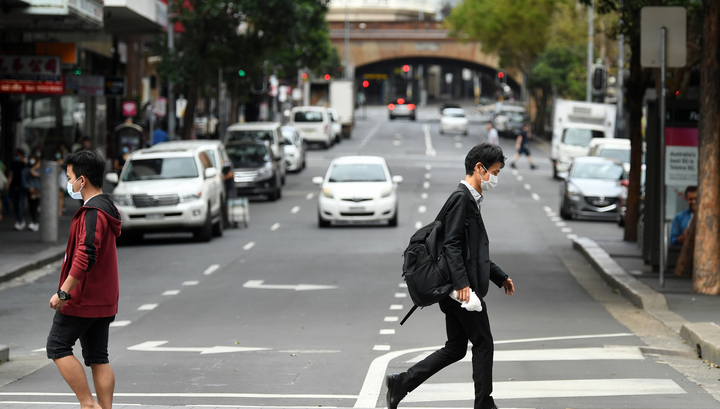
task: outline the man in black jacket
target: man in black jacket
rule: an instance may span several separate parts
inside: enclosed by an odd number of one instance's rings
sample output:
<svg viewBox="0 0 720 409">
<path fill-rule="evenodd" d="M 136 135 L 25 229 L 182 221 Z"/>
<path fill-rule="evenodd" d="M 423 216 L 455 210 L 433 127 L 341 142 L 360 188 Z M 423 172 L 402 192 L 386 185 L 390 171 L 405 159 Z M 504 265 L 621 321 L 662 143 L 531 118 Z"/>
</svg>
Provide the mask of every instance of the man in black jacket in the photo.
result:
<svg viewBox="0 0 720 409">
<path fill-rule="evenodd" d="M 387 405 L 389 409 L 396 409 L 399 402 L 409 393 L 438 371 L 451 364 L 462 359 L 466 354 L 468 341 L 472 342 L 472 360 L 475 395 L 474 409 L 490 409 L 497 408 L 491 395 L 492 389 L 493 341 L 484 299 L 481 311 L 470 311 L 461 307 L 460 301 L 469 301 L 471 290 L 481 299 L 487 294 L 490 281 L 504 289 L 506 294 L 511 295 L 515 292 L 513 282 L 501 268 L 489 260 L 489 239 L 480 212 L 483 193 L 492 189 L 497 185 L 498 175 L 505 160 L 501 147 L 483 143 L 472 148 L 465 158 L 466 177 L 447 200 L 446 211 L 442 217 L 445 235 L 443 248 L 458 301 L 449 297 L 438 303 L 446 318 L 447 340 L 445 346 L 410 368 L 404 373 L 387 375 Z"/>
</svg>

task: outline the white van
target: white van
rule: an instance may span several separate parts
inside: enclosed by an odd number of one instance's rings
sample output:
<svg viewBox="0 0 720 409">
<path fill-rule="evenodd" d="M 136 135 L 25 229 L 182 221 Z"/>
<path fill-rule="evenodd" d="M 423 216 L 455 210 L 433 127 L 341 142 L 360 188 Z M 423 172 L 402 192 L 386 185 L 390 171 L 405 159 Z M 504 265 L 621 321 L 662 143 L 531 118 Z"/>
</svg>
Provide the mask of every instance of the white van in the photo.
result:
<svg viewBox="0 0 720 409">
<path fill-rule="evenodd" d="M 294 126 L 304 140 L 309 143 L 320 143 L 324 148 L 328 148 L 334 144 L 334 139 L 329 114 L 326 108 L 313 106 L 293 107 L 291 114 L 289 126 Z"/>
<path fill-rule="evenodd" d="M 553 131 L 551 157 L 553 164 L 553 177 L 562 178 L 566 176 L 574 157 L 588 156 L 590 143 L 593 138 L 614 138 L 617 109 L 616 105 L 564 100 L 559 99 L 554 102 L 553 111 Z"/>
<path fill-rule="evenodd" d="M 282 183 L 284 186 L 286 171 L 286 164 L 284 148 L 285 140 L 282 135 L 281 126 L 280 122 L 249 122 L 247 123 L 237 123 L 228 127 L 224 137 L 224 143 L 239 141 L 250 142 L 268 142 L 271 148 L 282 178 Z"/>
</svg>

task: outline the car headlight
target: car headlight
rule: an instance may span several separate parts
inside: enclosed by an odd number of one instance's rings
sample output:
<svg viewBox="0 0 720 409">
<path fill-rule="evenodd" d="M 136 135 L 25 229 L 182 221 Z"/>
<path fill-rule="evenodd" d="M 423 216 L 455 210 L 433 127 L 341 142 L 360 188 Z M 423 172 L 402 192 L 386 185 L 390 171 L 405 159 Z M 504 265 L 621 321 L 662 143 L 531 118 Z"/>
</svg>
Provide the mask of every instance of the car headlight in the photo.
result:
<svg viewBox="0 0 720 409">
<path fill-rule="evenodd" d="M 264 179 L 268 178 L 272 175 L 273 171 L 272 166 L 271 164 L 267 164 L 267 165 L 259 169 L 257 178 L 260 179 Z"/>
<path fill-rule="evenodd" d="M 132 201 L 132 196 L 128 194 L 126 195 L 117 195 L 113 194 L 112 199 L 115 204 L 119 206 L 134 206 L 133 199 Z"/>
<path fill-rule="evenodd" d="M 564 165 L 568 167 L 572 164 L 572 160 L 569 158 L 562 157 L 558 159 L 558 163 Z"/>
<path fill-rule="evenodd" d="M 322 192 L 324 197 L 330 198 L 334 198 L 334 196 L 332 190 L 329 188 L 323 188 Z"/>
<path fill-rule="evenodd" d="M 393 190 L 392 186 L 391 186 L 384 188 L 381 192 L 381 197 L 383 198 L 387 197 L 391 195 Z"/>
<path fill-rule="evenodd" d="M 183 202 L 189 202 L 193 201 L 198 200 L 200 199 L 202 195 L 202 191 L 198 192 L 189 192 L 178 195 L 180 196 L 180 201 Z"/>
<path fill-rule="evenodd" d="M 569 183 L 567 187 L 567 193 L 568 197 L 578 197 L 582 196 L 582 193 L 578 187 L 570 183 Z"/>
</svg>

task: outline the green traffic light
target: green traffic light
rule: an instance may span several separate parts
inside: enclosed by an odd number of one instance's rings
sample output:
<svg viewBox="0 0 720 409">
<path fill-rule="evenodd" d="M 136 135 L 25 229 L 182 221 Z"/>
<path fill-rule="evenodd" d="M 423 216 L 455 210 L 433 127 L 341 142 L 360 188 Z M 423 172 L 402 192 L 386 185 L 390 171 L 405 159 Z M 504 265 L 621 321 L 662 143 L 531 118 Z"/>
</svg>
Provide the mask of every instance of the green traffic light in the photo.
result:
<svg viewBox="0 0 720 409">
<path fill-rule="evenodd" d="M 239 70 L 238 72 L 239 76 L 244 77 L 246 73 L 245 72 L 244 70 Z"/>
<path fill-rule="evenodd" d="M 74 71 L 74 75 L 80 75 L 82 74 L 82 70 L 80 68 L 76 68 Z"/>
</svg>

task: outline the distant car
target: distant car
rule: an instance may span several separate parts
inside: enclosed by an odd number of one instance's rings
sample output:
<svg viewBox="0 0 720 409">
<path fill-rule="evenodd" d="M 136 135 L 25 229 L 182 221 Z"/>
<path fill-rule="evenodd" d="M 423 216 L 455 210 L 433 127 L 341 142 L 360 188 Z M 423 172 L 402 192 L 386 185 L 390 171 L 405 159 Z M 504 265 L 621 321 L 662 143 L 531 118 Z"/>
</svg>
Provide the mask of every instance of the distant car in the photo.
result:
<svg viewBox="0 0 720 409">
<path fill-rule="evenodd" d="M 507 116 L 507 120 L 505 123 L 505 129 L 504 134 L 507 136 L 512 138 L 518 136 L 523 130 L 525 126 L 528 122 L 528 118 L 524 115 L 520 113 L 513 112 L 509 112 Z"/>
<path fill-rule="evenodd" d="M 348 156 L 336 158 L 331 162 L 324 178 L 320 177 L 313 178 L 313 183 L 320 185 L 322 189 L 318 203 L 318 224 L 321 228 L 328 227 L 333 223 L 386 223 L 394 228 L 398 223 L 398 208 L 397 185 L 403 181 L 402 176 L 392 176 L 384 158 L 375 156 Z"/>
<path fill-rule="evenodd" d="M 442 114 L 440 120 L 440 134 L 443 134 L 447 132 L 458 132 L 468 136 L 468 120 L 464 110 L 459 108 L 447 108 L 442 111 Z"/>
<path fill-rule="evenodd" d="M 444 110 L 450 108 L 461 109 L 461 106 L 457 104 L 453 103 L 446 103 L 440 106 L 440 114 L 442 114 Z"/>
<path fill-rule="evenodd" d="M 229 142 L 226 146 L 226 150 L 233 164 L 234 180 L 238 196 L 265 195 L 270 202 L 282 198 L 282 187 L 281 176 L 278 163 L 275 159 L 270 145 L 266 142 L 240 141 L 242 142 Z"/>
<path fill-rule="evenodd" d="M 331 122 L 331 127 L 335 143 L 340 143 L 342 140 L 342 125 L 340 117 L 335 109 L 329 108 L 327 109 Z"/>
<path fill-rule="evenodd" d="M 224 143 L 241 141 L 256 142 L 268 142 L 273 152 L 273 158 L 278 162 L 278 168 L 282 177 L 282 184 L 285 183 L 286 168 L 285 161 L 285 155 L 283 147 L 285 141 L 282 135 L 280 122 L 249 122 L 247 123 L 237 123 L 228 127 L 224 137 Z"/>
<path fill-rule="evenodd" d="M 512 115 L 514 119 L 520 114 L 523 118 L 524 122 L 528 116 L 525 108 L 521 106 L 502 104 L 496 104 L 492 122 L 494 127 L 500 135 L 512 137 L 511 128 L 508 127 Z"/>
<path fill-rule="evenodd" d="M 592 138 L 589 147 L 589 156 L 603 157 L 618 160 L 623 163 L 626 172 L 630 172 L 631 145 L 629 139 L 609 138 Z"/>
<path fill-rule="evenodd" d="M 616 221 L 619 208 L 619 198 L 625 188 L 627 176 L 621 162 L 609 159 L 596 157 L 580 157 L 573 160 L 568 176 L 564 181 L 560 190 L 560 215 L 563 219 L 588 218 Z"/>
<path fill-rule="evenodd" d="M 294 126 L 298 132 L 307 143 L 319 143 L 326 149 L 330 147 L 334 144 L 335 140 L 331 126 L 331 121 L 327 109 L 323 107 L 311 106 L 292 107 L 289 125 Z"/>
<path fill-rule="evenodd" d="M 406 117 L 412 120 L 416 120 L 416 105 L 407 100 L 403 98 L 398 98 L 393 102 L 389 103 L 388 106 L 389 119 L 393 120 L 398 117 Z"/>
<path fill-rule="evenodd" d="M 306 148 L 305 143 L 294 127 L 288 126 L 283 126 L 281 129 L 285 142 L 284 148 L 287 167 L 288 171 L 298 172 L 305 168 L 306 164 Z"/>
</svg>

